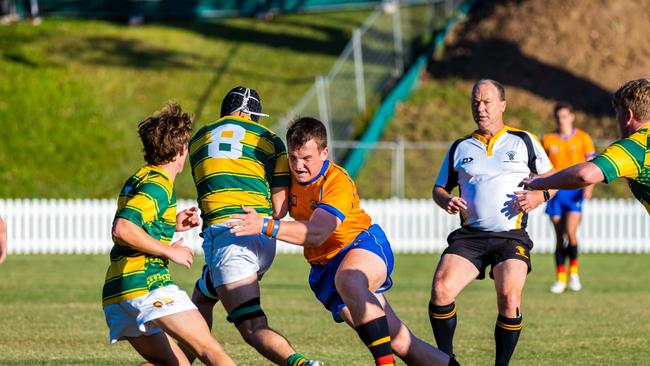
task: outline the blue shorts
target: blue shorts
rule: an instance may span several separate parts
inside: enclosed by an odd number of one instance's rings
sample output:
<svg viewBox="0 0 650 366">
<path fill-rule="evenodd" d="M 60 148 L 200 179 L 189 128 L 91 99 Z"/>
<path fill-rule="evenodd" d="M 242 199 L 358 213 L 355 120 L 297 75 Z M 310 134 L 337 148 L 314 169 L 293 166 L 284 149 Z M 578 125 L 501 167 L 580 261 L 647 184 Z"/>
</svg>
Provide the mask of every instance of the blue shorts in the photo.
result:
<svg viewBox="0 0 650 366">
<path fill-rule="evenodd" d="M 387 276 L 385 281 L 380 288 L 374 292 L 381 293 L 389 290 L 392 286 L 392 280 L 390 276 L 392 272 L 394 264 L 394 259 L 391 247 L 381 227 L 377 225 L 371 225 L 367 230 L 359 234 L 352 243 L 343 249 L 325 265 L 312 264 L 309 279 L 310 286 L 317 298 L 331 313 L 335 322 L 342 322 L 343 320 L 339 315 L 340 311 L 346 306 L 338 292 L 335 285 L 335 276 L 340 264 L 348 252 L 353 249 L 364 249 L 374 253 L 382 259 L 386 265 L 387 269 Z"/>
<path fill-rule="evenodd" d="M 547 204 L 545 212 L 551 217 L 560 216 L 569 212 L 573 212 L 582 213 L 583 189 L 576 189 L 574 190 L 559 190 L 557 193 Z"/>
</svg>

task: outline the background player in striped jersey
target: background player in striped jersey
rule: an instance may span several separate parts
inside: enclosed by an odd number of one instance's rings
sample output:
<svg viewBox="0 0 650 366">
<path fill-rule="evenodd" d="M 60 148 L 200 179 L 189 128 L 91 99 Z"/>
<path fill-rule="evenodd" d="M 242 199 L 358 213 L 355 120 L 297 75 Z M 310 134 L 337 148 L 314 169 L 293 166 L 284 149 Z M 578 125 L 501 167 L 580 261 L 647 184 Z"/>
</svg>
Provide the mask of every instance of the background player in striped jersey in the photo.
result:
<svg viewBox="0 0 650 366">
<path fill-rule="evenodd" d="M 200 224 L 196 207 L 176 213 L 176 198 L 173 186 L 174 177 L 182 171 L 187 155 L 192 119 L 187 113 L 183 113 L 180 106 L 173 103 L 139 123 L 139 134 L 143 144 L 147 164 L 128 179 L 120 193 L 112 231 L 114 245 L 110 253 L 110 262 L 103 289 L 103 307 L 110 334 L 111 343 L 125 339 L 150 363 L 170 365 L 190 365 L 188 360 L 171 336 L 186 346 L 205 363 L 211 365 L 235 365 L 211 335 L 209 328 L 185 292 L 179 289 L 172 280 L 167 265 L 170 260 L 189 268 L 192 263 L 192 250 L 182 246 L 182 239 L 170 245 L 174 232 L 187 230 Z"/>
<path fill-rule="evenodd" d="M 389 242 L 380 226 L 371 224 L 371 218 L 361 208 L 355 184 L 344 169 L 328 160 L 327 134 L 325 126 L 316 119 L 305 117 L 293 122 L 287 133 L 287 139 L 292 176 L 290 206 L 290 214 L 297 221 L 280 221 L 261 217 L 255 210 L 245 207 L 246 214 L 232 215 L 233 219 L 243 221 L 230 223 L 236 236 L 258 235 L 262 234 L 304 247 L 304 254 L 311 266 L 309 283 L 318 300 L 328 309 L 337 322 L 345 321 L 356 330 L 360 338 L 370 351 L 376 365 L 395 365 L 393 353 L 399 356 L 409 365 L 457 365 L 447 355 L 415 337 L 394 313 L 383 293 L 393 285 L 390 276 L 393 266 L 393 255 Z"/>
<path fill-rule="evenodd" d="M 556 281 L 549 290 L 554 293 L 563 293 L 567 287 L 567 273 L 565 264 L 566 256 L 569 255 L 569 266 L 568 289 L 578 291 L 582 288 L 578 273 L 578 250 L 577 231 L 581 218 L 583 200 L 591 198 L 593 189 L 593 184 L 586 187 L 573 190 L 559 190 L 555 196 L 547 203 L 546 212 L 550 217 L 555 229 L 556 239 L 555 261 L 556 265 Z M 557 127 L 555 131 L 544 135 L 542 139 L 542 144 L 556 170 L 560 170 L 575 164 L 587 161 L 594 157 L 595 149 L 591 138 L 586 132 L 574 127 L 575 116 L 572 105 L 562 102 L 556 105 L 554 109 L 554 115 Z"/>
<path fill-rule="evenodd" d="M 281 218 L 287 214 L 287 198 L 290 179 L 285 146 L 281 139 L 268 129 L 257 123 L 262 109 L 259 95 L 255 90 L 243 87 L 235 87 L 225 96 L 222 103 L 220 119 L 200 129 L 190 141 L 190 160 L 203 220 L 203 246 L 206 262 L 202 277 L 198 280 L 192 298 L 211 327 L 213 307 L 219 299 L 228 313 L 227 320 L 235 325 L 246 342 L 268 359 L 279 365 L 297 366 L 320 365 L 319 361 L 309 360 L 295 351 L 284 337 L 269 327 L 267 319 L 261 307 L 259 281 L 272 264 L 275 254 L 276 243 L 275 239 L 260 235 L 237 237 L 229 232 L 228 220 L 231 214 L 242 213 L 241 205 L 245 204 L 266 217 Z"/>
<path fill-rule="evenodd" d="M 447 153 L 433 188 L 433 200 L 450 214 L 460 213 L 462 226 L 448 235 L 449 245 L 443 253 L 434 276 L 429 310 L 431 325 L 438 347 L 453 356 L 453 339 L 457 320 L 455 300 L 462 290 L 474 280 L 484 278 L 487 267 L 491 266 L 490 275 L 494 280 L 498 312 L 494 333 L 496 348 L 495 366 L 508 365 L 517 344 L 523 325 L 523 317 L 520 309 L 523 290 L 528 273 L 532 269 L 530 255 L 533 244 L 526 231 L 528 213 L 550 198 L 550 192 L 520 192 L 517 184 L 524 178 L 536 173 L 547 175 L 553 172 L 552 165 L 538 140 L 530 133 L 508 127 L 504 124 L 503 115 L 506 108 L 505 92 L 502 84 L 490 79 L 483 79 L 476 82 L 472 90 L 472 114 L 477 127 L 475 132 L 454 142 Z M 455 186 L 459 186 L 459 196 L 451 195 Z"/>
<path fill-rule="evenodd" d="M 549 177 L 539 177 L 523 180 L 522 184 L 528 189 L 576 189 L 600 182 L 608 183 L 617 178 L 622 177 L 626 179 L 635 198 L 640 201 L 650 215 L 650 80 L 645 78 L 628 81 L 624 84 L 613 94 L 612 102 L 622 139 L 609 146 L 606 150 L 591 161 L 578 164 L 565 169 Z"/>
</svg>

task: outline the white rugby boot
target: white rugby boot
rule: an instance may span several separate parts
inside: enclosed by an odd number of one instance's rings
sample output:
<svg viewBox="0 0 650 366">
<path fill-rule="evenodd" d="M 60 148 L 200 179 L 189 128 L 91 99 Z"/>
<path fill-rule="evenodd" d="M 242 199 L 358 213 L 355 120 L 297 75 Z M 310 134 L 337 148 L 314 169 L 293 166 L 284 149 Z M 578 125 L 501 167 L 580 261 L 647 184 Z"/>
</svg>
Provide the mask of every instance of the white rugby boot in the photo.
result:
<svg viewBox="0 0 650 366">
<path fill-rule="evenodd" d="M 582 287 L 579 277 L 577 273 L 575 273 L 569 275 L 568 288 L 573 291 L 580 291 Z"/>
<path fill-rule="evenodd" d="M 304 366 L 324 366 L 325 364 L 324 362 L 317 360 L 309 360 L 304 363 Z"/>
<path fill-rule="evenodd" d="M 560 281 L 556 281 L 550 288 L 550 292 L 553 293 L 558 294 L 562 293 L 566 290 L 567 286 L 567 283 Z"/>
</svg>

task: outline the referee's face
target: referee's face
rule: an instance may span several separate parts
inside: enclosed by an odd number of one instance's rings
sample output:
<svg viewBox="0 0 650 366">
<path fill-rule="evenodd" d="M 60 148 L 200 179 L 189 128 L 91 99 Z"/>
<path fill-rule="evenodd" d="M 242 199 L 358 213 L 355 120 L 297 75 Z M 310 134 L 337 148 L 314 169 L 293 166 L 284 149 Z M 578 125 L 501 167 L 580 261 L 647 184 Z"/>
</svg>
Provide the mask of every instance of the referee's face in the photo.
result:
<svg viewBox="0 0 650 366">
<path fill-rule="evenodd" d="M 497 133 L 503 126 L 503 113 L 505 110 L 506 102 L 500 100 L 498 89 L 493 85 L 489 83 L 482 83 L 475 88 L 472 98 L 472 114 L 474 119 L 478 126 L 480 132 Z"/>
<path fill-rule="evenodd" d="M 328 148 L 319 149 L 318 145 L 313 138 L 303 145 L 296 148 L 290 148 L 288 152 L 289 165 L 294 178 L 300 183 L 305 183 L 309 182 L 318 176 L 324 164 L 328 157 Z"/>
</svg>

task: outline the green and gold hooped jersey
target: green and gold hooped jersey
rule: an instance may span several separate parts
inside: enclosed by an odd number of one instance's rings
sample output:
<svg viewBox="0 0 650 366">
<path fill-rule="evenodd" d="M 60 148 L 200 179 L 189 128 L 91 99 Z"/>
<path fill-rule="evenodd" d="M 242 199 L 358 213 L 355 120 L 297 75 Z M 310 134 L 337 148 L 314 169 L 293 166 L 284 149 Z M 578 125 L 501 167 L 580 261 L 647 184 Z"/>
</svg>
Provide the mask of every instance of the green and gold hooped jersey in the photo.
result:
<svg viewBox="0 0 650 366">
<path fill-rule="evenodd" d="M 617 178 L 622 177 L 626 178 L 633 194 L 644 206 L 650 214 L 650 129 L 646 127 L 639 130 L 627 138 L 618 141 L 609 146 L 604 152 L 591 161 L 600 168 L 604 175 L 606 184 Z"/>
<path fill-rule="evenodd" d="M 172 182 L 167 173 L 156 167 L 148 165 L 143 167 L 127 180 L 119 195 L 118 204 L 115 219 L 122 218 L 130 221 L 140 227 L 152 237 L 166 244 L 170 245 L 176 226 L 176 198 Z M 110 265 L 107 272 L 103 289 L 103 306 L 105 306 L 141 296 L 157 288 L 173 284 L 167 266 L 167 260 L 136 250 L 114 238 L 114 245 L 110 253 Z"/>
<path fill-rule="evenodd" d="M 289 187 L 290 181 L 286 149 L 282 140 L 270 130 L 247 118 L 228 116 L 202 128 L 192 138 L 189 151 L 193 177 L 197 189 L 198 203 L 201 213 L 204 227 L 226 221 L 231 214 L 242 213 L 241 205 L 245 205 L 264 215 L 272 215 L 272 206 L 270 188 Z"/>
</svg>

